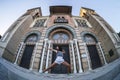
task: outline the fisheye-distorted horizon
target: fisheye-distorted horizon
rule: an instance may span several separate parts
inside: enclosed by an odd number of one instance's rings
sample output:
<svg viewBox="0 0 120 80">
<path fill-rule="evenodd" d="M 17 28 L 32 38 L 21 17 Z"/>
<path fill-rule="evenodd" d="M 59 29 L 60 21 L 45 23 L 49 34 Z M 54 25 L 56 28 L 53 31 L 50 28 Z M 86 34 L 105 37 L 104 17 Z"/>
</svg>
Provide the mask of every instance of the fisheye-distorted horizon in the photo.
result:
<svg viewBox="0 0 120 80">
<path fill-rule="evenodd" d="M 29 9 L 37 7 L 41 7 L 43 17 L 44 16 L 50 15 L 49 14 L 49 6 L 59 5 L 63 5 L 72 6 L 72 15 L 79 16 L 80 10 L 81 7 L 85 7 L 93 9 L 109 23 L 113 28 L 116 32 L 120 32 L 120 27 L 119 29 L 120 23 L 120 17 L 119 13 L 120 15 L 120 9 L 119 11 L 120 5 L 120 1 L 118 0 L 115 1 L 111 0 L 100 1 L 96 0 L 91 0 L 93 1 L 89 0 L 18 0 L 20 1 L 12 0 L 13 1 L 7 0 L 1 0 L 0 5 L 0 12 L 1 10 L 0 15 L 1 13 L 0 18 L 0 35 L 3 35 L 8 28 L 9 28 L 12 23 Z"/>
</svg>

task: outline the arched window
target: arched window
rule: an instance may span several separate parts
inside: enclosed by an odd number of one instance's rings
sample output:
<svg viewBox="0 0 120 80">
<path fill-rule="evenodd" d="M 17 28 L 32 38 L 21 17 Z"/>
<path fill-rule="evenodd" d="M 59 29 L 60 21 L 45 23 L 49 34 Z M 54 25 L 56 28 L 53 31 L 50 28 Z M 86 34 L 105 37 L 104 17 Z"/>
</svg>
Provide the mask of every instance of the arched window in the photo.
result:
<svg viewBox="0 0 120 80">
<path fill-rule="evenodd" d="M 32 34 L 31 34 L 26 38 L 24 42 L 26 43 L 23 53 L 20 63 L 20 66 L 28 69 L 30 68 L 31 58 L 34 50 L 35 44 L 38 40 L 38 35 L 34 33 Z M 28 43 L 33 43 L 31 42 L 36 42 L 32 44 L 32 45 Z"/>
<path fill-rule="evenodd" d="M 92 42 L 96 43 L 97 41 L 96 40 L 92 35 L 86 34 L 84 37 L 84 41 L 87 43 L 91 43 Z"/>
<path fill-rule="evenodd" d="M 37 42 L 38 40 L 38 35 L 36 34 L 32 34 L 28 36 L 25 40 L 25 42 Z"/>
<path fill-rule="evenodd" d="M 53 40 L 69 40 L 69 38 L 68 34 L 60 32 L 53 35 Z"/>
<path fill-rule="evenodd" d="M 54 23 L 68 23 L 68 20 L 63 17 L 56 17 L 58 18 L 54 20 Z"/>
</svg>

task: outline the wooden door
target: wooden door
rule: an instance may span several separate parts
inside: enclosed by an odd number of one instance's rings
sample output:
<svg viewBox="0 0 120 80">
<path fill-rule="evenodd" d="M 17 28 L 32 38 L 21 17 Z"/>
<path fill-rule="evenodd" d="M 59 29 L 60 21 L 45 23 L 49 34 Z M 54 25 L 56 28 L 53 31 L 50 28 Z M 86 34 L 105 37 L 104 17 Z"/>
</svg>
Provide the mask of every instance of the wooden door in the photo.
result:
<svg viewBox="0 0 120 80">
<path fill-rule="evenodd" d="M 92 66 L 92 69 L 98 68 L 98 67 L 102 66 L 100 58 L 98 54 L 98 52 L 96 46 L 97 45 L 89 45 L 87 46 L 89 53 L 90 57 Z"/>
<path fill-rule="evenodd" d="M 35 45 L 26 45 L 25 49 L 23 53 L 23 55 L 21 59 L 20 66 L 25 68 L 29 69 L 30 65 L 31 57 L 33 52 L 34 46 Z"/>
</svg>

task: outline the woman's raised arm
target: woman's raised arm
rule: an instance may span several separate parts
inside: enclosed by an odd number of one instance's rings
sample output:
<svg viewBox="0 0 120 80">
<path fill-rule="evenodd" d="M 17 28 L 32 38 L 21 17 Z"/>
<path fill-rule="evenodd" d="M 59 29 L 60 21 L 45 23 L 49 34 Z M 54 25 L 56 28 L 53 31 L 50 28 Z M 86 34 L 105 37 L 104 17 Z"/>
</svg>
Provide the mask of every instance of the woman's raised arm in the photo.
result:
<svg viewBox="0 0 120 80">
<path fill-rule="evenodd" d="M 57 53 L 57 50 L 50 48 L 48 49 Z"/>
</svg>

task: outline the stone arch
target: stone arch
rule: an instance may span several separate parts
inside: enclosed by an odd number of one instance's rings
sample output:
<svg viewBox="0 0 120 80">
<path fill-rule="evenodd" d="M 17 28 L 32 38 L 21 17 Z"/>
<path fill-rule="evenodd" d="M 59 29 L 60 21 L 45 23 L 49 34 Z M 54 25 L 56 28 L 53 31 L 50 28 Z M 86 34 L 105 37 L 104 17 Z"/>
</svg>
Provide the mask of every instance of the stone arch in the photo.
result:
<svg viewBox="0 0 120 80">
<path fill-rule="evenodd" d="M 83 41 L 85 41 L 84 35 L 85 37 L 85 35 L 89 35 L 92 36 L 95 40 L 97 44 L 98 40 L 98 39 L 95 34 L 94 34 L 91 32 L 85 31 L 79 34 L 81 35 Z"/>
<path fill-rule="evenodd" d="M 36 30 L 32 31 L 31 31 L 26 34 L 25 35 L 22 39 L 21 42 L 24 42 L 28 36 L 32 35 L 33 34 L 37 35 L 38 36 L 38 40 L 40 40 L 41 32 L 40 32 Z"/>
<path fill-rule="evenodd" d="M 94 36 L 96 35 L 91 32 L 89 32 L 85 31 L 87 32 L 82 32 L 81 35 L 84 42 L 85 44 L 86 42 L 86 46 L 85 46 L 87 50 L 86 55 L 87 53 L 90 58 L 89 61 L 90 59 L 90 64 L 92 65 L 90 65 L 92 69 L 95 69 L 102 66 L 102 65 L 99 53 L 97 46 L 98 40 L 96 36 Z M 94 39 L 94 42 L 93 40 L 91 41 L 92 40 L 88 38 L 88 41 L 85 40 L 85 36 L 88 35 L 90 35 L 88 36 Z"/>
<path fill-rule="evenodd" d="M 21 45 L 23 49 L 22 53 L 20 54 L 22 54 L 19 65 L 20 66 L 24 68 L 29 69 L 31 64 L 30 65 L 32 57 L 32 56 L 34 52 L 34 49 L 36 44 L 39 40 L 40 39 L 40 35 L 41 33 L 39 31 L 35 30 L 33 31 L 31 31 L 26 34 L 22 39 L 22 43 L 25 45 Z M 29 39 L 31 40 L 29 41 L 25 41 L 28 39 Z M 32 35 L 33 39 L 30 39 L 31 37 Z M 34 38 L 35 37 L 37 38 Z M 35 39 L 35 40 L 34 41 L 34 39 Z M 20 47 L 19 46 L 19 48 L 20 48 Z"/>
<path fill-rule="evenodd" d="M 51 27 L 47 29 L 45 37 L 49 39 L 50 40 L 51 40 L 51 44 L 54 50 L 56 47 L 56 46 L 60 46 L 61 48 L 65 50 L 66 54 L 64 54 L 64 60 L 68 62 L 69 64 L 71 61 L 70 57 L 71 53 L 69 52 L 69 48 L 70 40 L 74 40 L 72 39 L 76 38 L 76 34 L 74 30 L 71 26 L 65 25 L 53 25 L 55 26 L 51 26 Z M 58 73 L 56 74 L 60 73 L 64 74 L 67 73 L 67 69 L 66 66 L 62 65 L 56 65 L 52 70 L 51 68 L 51 73 Z M 69 38 L 70 39 L 66 40 L 62 39 L 63 40 L 60 39 L 56 40 L 52 40 L 53 39 L 53 35 L 55 34 L 59 33 L 57 34 L 62 33 L 68 34 Z M 50 62 L 54 62 L 56 57 L 56 54 L 52 54 L 52 58 L 51 56 L 52 61 Z M 59 70 L 60 69 L 62 70 Z"/>
<path fill-rule="evenodd" d="M 65 25 L 56 25 L 52 26 L 48 29 L 46 34 L 46 38 L 48 38 L 49 34 L 55 29 L 61 28 L 64 29 L 68 30 L 72 35 L 74 39 L 75 37 L 76 39 L 76 33 L 75 33 L 73 28 L 71 26 Z"/>
</svg>

